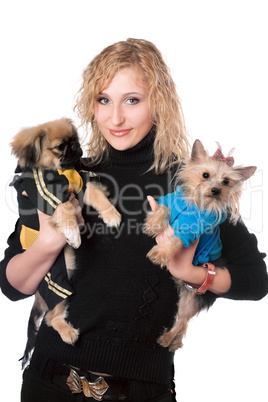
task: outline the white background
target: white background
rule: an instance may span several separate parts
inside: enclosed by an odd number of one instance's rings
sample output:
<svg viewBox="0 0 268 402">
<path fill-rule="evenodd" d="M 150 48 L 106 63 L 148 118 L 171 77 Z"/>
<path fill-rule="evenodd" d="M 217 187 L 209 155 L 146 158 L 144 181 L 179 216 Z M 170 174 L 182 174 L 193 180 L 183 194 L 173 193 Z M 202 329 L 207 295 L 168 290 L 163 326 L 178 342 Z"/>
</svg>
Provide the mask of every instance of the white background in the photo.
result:
<svg viewBox="0 0 268 402">
<path fill-rule="evenodd" d="M 267 2 L 258 0 L 213 0 L 173 0 L 98 1 L 74 0 L 18 1 L 11 0 L 0 3 L 1 61 L 0 65 L 1 133 L 0 161 L 1 165 L 1 196 L 0 200 L 1 228 L 1 260 L 6 246 L 6 239 L 13 229 L 16 218 L 16 208 L 14 195 L 8 186 L 16 162 L 10 155 L 9 143 L 13 135 L 22 128 L 64 116 L 68 116 L 78 122 L 72 110 L 74 96 L 79 87 L 82 71 L 90 60 L 107 45 L 130 37 L 143 38 L 154 42 L 161 51 L 170 68 L 182 101 L 188 130 L 193 139 L 200 138 L 211 153 L 216 149 L 215 141 L 221 142 L 225 153 L 236 146 L 235 163 L 258 165 L 258 172 L 246 185 L 242 203 L 242 216 L 250 231 L 258 236 L 260 251 L 267 251 L 268 230 L 267 213 L 264 208 L 267 203 L 267 150 L 268 118 L 267 41 L 268 37 Z M 178 402 L 207 401 L 212 402 L 267 402 L 267 375 L 266 368 L 268 353 L 267 297 L 259 302 L 219 300 L 208 313 L 203 313 L 191 322 L 184 348 L 176 354 L 176 377 Z M 0 390 L 9 390 L 8 401 L 15 402 L 19 401 L 21 378 L 19 359 L 23 352 L 26 339 L 26 327 L 32 299 L 13 303 L 0 294 L 0 314 L 1 324 L 0 347 Z"/>
</svg>

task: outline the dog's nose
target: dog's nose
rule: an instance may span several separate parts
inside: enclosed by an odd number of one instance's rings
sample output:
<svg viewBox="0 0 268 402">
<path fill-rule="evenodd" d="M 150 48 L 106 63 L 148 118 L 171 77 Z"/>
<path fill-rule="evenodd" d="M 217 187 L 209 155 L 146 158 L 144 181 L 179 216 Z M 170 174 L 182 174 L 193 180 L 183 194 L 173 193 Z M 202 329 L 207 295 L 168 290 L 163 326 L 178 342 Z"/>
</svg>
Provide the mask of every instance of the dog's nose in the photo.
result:
<svg viewBox="0 0 268 402">
<path fill-rule="evenodd" d="M 211 188 L 211 194 L 214 196 L 216 196 L 220 194 L 221 192 L 222 191 L 218 188 L 216 187 L 212 187 L 214 188 Z"/>
</svg>

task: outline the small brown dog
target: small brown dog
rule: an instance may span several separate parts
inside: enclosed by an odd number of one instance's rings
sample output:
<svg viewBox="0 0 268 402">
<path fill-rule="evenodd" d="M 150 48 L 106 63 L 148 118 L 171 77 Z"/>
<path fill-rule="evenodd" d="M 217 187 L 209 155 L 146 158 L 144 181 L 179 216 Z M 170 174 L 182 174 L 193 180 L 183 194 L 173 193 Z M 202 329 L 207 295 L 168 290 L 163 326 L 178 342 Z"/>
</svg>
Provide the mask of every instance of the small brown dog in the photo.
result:
<svg viewBox="0 0 268 402">
<path fill-rule="evenodd" d="M 83 180 L 77 171 L 73 169 L 76 163 L 83 154 L 79 143 L 77 131 L 71 120 L 63 118 L 34 127 L 22 130 L 16 135 L 11 143 L 12 152 L 18 159 L 20 175 L 16 177 L 15 183 L 17 183 L 18 199 L 22 192 L 34 200 L 35 207 L 39 209 L 45 205 L 47 209 L 42 212 L 51 213 L 50 224 L 60 232 L 64 234 L 68 243 L 64 248 L 65 263 L 69 279 L 75 268 L 74 248 L 78 248 L 81 243 L 80 232 L 76 217 L 75 207 L 69 200 L 70 192 L 77 193 L 82 187 Z M 52 326 L 60 335 L 64 342 L 74 345 L 80 332 L 66 321 L 67 313 L 67 303 L 65 299 L 56 305 L 53 310 L 48 311 L 47 303 L 37 290 L 28 326 L 28 340 L 23 359 L 23 366 L 26 363 L 33 348 L 40 323 L 45 313 L 45 320 L 48 326 Z M 84 203 L 93 207 L 108 226 L 119 226 L 121 221 L 121 215 L 107 198 L 105 188 L 98 183 L 91 180 L 86 183 L 83 199 Z M 57 188 L 57 196 L 49 190 L 52 175 L 54 170 L 58 181 L 53 188 Z M 23 229 L 27 226 L 29 218 L 25 210 L 20 209 L 20 220 L 26 225 L 22 225 Z M 69 183 L 66 189 L 61 186 L 62 179 Z M 66 177 L 71 177 L 69 182 Z M 88 171 L 83 173 L 88 175 Z M 65 196 L 61 199 L 57 198 Z"/>
<path fill-rule="evenodd" d="M 144 231 L 151 236 L 158 236 L 170 223 L 174 230 L 174 235 L 166 243 L 154 246 L 147 255 L 153 263 L 163 266 L 167 266 L 170 259 L 183 246 L 187 247 L 200 237 L 199 244 L 204 244 L 208 247 L 210 236 L 214 236 L 214 249 L 209 249 L 210 257 L 207 257 L 208 250 L 204 248 L 205 252 L 203 257 L 200 253 L 194 265 L 217 260 L 221 254 L 221 244 L 218 225 L 228 217 L 229 221 L 236 225 L 239 218 L 239 202 L 244 181 L 250 178 L 256 170 L 255 166 L 245 167 L 233 167 L 233 158 L 229 156 L 224 159 L 220 147 L 212 157 L 206 152 L 201 142 L 197 139 L 193 146 L 191 156 L 178 171 L 176 179 L 176 191 L 158 200 L 159 205 L 155 211 L 148 214 L 145 222 Z M 182 346 L 182 340 L 186 333 L 188 322 L 191 318 L 205 308 L 209 308 L 212 303 L 210 299 L 197 295 L 189 290 L 181 280 L 175 279 L 180 295 L 178 311 L 174 325 L 170 332 L 166 329 L 157 342 L 173 351 Z"/>
</svg>

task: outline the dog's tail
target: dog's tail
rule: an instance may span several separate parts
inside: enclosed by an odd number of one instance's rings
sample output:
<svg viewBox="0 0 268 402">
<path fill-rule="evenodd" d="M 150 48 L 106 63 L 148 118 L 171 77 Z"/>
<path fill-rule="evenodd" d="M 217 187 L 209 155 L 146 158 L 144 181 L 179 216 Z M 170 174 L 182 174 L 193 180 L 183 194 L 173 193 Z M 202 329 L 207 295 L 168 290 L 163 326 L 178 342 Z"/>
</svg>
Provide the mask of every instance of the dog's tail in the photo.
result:
<svg viewBox="0 0 268 402">
<path fill-rule="evenodd" d="M 20 360 L 22 365 L 22 369 L 24 369 L 30 359 L 32 352 L 34 348 L 37 335 L 39 328 L 45 313 L 49 309 L 38 291 L 35 295 L 35 300 L 31 311 L 28 323 L 27 336 L 27 341 L 23 356 Z"/>
</svg>

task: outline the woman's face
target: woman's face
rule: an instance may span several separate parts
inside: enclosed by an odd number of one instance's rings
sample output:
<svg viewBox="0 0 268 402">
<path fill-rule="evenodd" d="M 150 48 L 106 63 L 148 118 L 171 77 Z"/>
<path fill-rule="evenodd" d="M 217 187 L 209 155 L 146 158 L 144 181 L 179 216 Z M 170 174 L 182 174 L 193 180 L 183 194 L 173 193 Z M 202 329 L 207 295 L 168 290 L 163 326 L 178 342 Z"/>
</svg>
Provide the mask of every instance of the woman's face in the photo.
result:
<svg viewBox="0 0 268 402">
<path fill-rule="evenodd" d="M 146 87 L 142 82 L 139 72 L 135 69 L 129 68 L 123 68 L 114 77 L 109 86 L 102 91 L 99 95 L 95 111 L 95 119 L 100 131 L 104 137 L 112 147 L 118 150 L 123 151 L 131 148 L 138 144 L 148 133 L 152 126 L 151 116 L 148 97 L 148 91 Z"/>
</svg>

